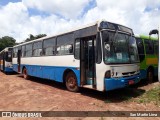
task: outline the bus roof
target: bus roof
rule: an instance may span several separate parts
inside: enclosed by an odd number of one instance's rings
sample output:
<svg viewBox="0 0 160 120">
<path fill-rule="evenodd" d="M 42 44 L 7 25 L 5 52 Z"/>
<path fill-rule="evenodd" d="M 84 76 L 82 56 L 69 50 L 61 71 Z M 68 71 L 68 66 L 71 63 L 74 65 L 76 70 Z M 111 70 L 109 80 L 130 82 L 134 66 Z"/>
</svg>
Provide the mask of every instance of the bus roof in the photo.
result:
<svg viewBox="0 0 160 120">
<path fill-rule="evenodd" d="M 148 39 L 153 40 L 158 40 L 158 38 L 157 37 L 153 37 L 146 35 L 135 35 L 136 38 Z"/>
<path fill-rule="evenodd" d="M 119 26 L 120 27 L 121 26 L 131 30 L 133 32 L 131 28 L 118 24 L 114 23 L 104 20 L 101 20 L 94 22 L 90 24 L 80 27 L 75 28 L 77 29 L 72 29 L 72 30 L 61 33 L 60 33 L 53 35 L 44 37 L 30 41 L 19 44 L 14 46 L 15 47 L 16 47 L 28 44 L 34 42 L 43 40 L 55 37 L 62 35 L 66 35 L 65 34 L 74 32 L 82 29 L 89 28 L 89 27 L 96 26 L 97 28 L 97 32 L 98 30 L 99 25 L 100 27 L 100 23 L 105 22 L 114 24 Z"/>
<path fill-rule="evenodd" d="M 0 54 L 5 51 L 9 51 L 7 50 L 11 48 L 12 49 L 14 47 L 8 47 L 4 48 L 1 52 L 0 50 Z"/>
</svg>

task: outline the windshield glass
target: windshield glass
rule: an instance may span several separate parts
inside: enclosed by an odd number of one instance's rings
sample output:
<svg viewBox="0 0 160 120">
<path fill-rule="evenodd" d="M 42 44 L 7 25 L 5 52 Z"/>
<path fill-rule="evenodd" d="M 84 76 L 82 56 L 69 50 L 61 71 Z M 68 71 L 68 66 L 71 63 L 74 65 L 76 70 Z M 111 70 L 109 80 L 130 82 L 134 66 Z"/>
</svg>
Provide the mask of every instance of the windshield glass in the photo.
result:
<svg viewBox="0 0 160 120">
<path fill-rule="evenodd" d="M 104 61 L 106 64 L 110 64 L 114 63 L 112 64 L 123 63 L 129 63 L 138 62 L 138 56 L 136 44 L 135 38 L 132 37 L 127 34 L 120 33 L 116 32 L 102 31 L 103 46 L 104 48 L 103 47 L 104 53 Z"/>
<path fill-rule="evenodd" d="M 5 60 L 8 62 L 12 62 L 12 52 L 9 51 L 5 53 Z"/>
</svg>

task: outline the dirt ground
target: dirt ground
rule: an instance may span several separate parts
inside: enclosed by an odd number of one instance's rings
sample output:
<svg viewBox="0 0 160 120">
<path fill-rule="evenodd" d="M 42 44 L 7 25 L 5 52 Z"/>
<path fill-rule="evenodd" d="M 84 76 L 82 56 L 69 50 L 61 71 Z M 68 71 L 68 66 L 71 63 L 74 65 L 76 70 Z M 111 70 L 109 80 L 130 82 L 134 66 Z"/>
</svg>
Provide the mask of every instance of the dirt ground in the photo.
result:
<svg viewBox="0 0 160 120">
<path fill-rule="evenodd" d="M 33 78 L 33 77 L 28 80 L 26 80 L 21 76 L 23 75 L 17 74 L 5 75 L 4 73 L 0 72 L 0 111 L 160 111 L 160 106 L 156 106 L 155 104 L 151 103 L 147 103 L 147 104 L 130 101 L 130 99 L 135 98 L 145 93 L 145 91 L 149 90 L 154 87 L 160 85 L 160 83 L 156 82 L 149 85 L 140 84 L 138 85 L 127 88 L 117 90 L 108 92 L 101 92 L 93 90 L 87 89 L 81 89 L 79 93 L 75 93 L 67 91 L 65 87 L 65 86 L 60 83 L 38 78 Z M 113 120 L 118 119 L 113 117 L 111 118 L 105 117 L 107 118 L 86 118 L 82 117 L 84 118 L 71 118 L 74 119 L 80 120 L 82 119 L 86 120 L 87 119 L 98 119 L 100 120 L 109 119 Z M 154 119 L 152 118 L 147 118 L 143 117 L 145 118 L 138 118 L 143 120 Z M 60 117 L 55 119 L 71 119 L 69 118 L 63 118 Z M 19 118 L 17 118 L 12 118 L 12 120 L 15 120 Z M 35 118 L 32 120 L 37 120 L 40 118 Z M 160 118 L 154 118 L 158 120 Z M 123 118 L 124 120 L 128 118 Z M 48 119 L 52 119 L 50 118 L 45 118 Z M 132 118 L 130 119 L 134 119 L 136 118 Z"/>
</svg>

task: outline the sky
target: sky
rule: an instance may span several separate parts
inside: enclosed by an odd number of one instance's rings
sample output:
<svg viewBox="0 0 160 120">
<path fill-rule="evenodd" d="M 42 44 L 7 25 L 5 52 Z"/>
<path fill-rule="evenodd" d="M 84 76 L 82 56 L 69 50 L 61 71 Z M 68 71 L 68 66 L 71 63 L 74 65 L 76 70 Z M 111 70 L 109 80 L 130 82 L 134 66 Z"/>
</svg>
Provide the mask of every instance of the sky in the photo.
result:
<svg viewBox="0 0 160 120">
<path fill-rule="evenodd" d="M 148 35 L 149 31 L 152 29 L 158 28 L 158 26 L 160 23 L 160 0 L 0 0 L 0 37 L 6 36 L 10 36 L 16 39 L 17 42 L 21 42 L 25 40 L 31 34 L 35 35 L 40 34 L 46 34 L 48 36 L 64 32 L 87 24 L 92 23 L 98 20 L 102 20 L 103 19 L 107 21 L 117 23 L 132 28 L 135 34 L 141 34 Z"/>
</svg>

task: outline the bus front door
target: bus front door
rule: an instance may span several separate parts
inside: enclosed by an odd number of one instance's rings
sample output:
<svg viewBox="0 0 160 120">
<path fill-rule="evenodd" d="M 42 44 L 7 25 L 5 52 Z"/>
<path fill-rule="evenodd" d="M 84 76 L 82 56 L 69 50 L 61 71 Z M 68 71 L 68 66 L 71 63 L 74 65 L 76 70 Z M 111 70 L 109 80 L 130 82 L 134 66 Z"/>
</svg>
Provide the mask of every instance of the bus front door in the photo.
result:
<svg viewBox="0 0 160 120">
<path fill-rule="evenodd" d="M 96 79 L 94 78 L 96 78 L 95 74 L 96 76 L 95 69 L 95 49 L 94 45 L 95 37 L 89 37 L 85 38 L 82 38 L 80 41 L 80 71 L 81 81 L 81 85 L 85 87 L 86 86 L 91 86 L 91 88 L 96 88 Z"/>
<path fill-rule="evenodd" d="M 21 60 L 21 50 L 18 50 L 17 59 L 18 71 L 19 72 L 20 72 Z"/>
</svg>

